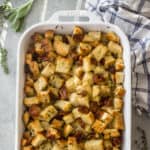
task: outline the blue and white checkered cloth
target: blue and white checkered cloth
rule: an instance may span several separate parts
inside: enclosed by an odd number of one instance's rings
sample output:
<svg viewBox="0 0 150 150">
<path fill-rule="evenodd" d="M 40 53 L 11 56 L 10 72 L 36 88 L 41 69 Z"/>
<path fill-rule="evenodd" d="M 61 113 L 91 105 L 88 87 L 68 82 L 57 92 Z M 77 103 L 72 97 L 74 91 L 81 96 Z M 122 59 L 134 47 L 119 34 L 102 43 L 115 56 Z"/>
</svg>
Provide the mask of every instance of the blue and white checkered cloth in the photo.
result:
<svg viewBox="0 0 150 150">
<path fill-rule="evenodd" d="M 148 112 L 150 115 L 150 0 L 86 0 L 85 7 L 85 8 L 99 16 L 101 20 L 105 22 L 109 22 L 118 26 L 125 32 L 128 37 L 130 44 L 131 48 L 131 52 L 132 74 L 132 95 L 133 103 L 136 107 L 140 113 L 144 111 Z"/>
</svg>

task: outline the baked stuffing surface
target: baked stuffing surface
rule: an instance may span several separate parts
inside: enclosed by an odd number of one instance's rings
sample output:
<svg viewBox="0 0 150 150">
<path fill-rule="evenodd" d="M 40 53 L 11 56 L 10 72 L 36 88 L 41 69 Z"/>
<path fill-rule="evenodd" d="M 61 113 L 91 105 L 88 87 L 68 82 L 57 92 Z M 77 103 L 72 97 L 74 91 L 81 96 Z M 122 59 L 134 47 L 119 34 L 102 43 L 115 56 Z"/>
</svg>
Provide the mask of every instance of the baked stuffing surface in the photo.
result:
<svg viewBox="0 0 150 150">
<path fill-rule="evenodd" d="M 124 75 L 123 71 L 124 67 L 123 57 L 122 59 L 123 51 L 119 38 L 114 32 L 106 32 L 108 33 L 93 31 L 87 32 L 82 28 L 78 26 L 75 26 L 71 35 L 66 35 L 56 34 L 54 30 L 49 30 L 44 33 L 34 33 L 31 39 L 25 58 L 25 72 L 26 76 L 24 90 L 24 99 L 25 111 L 23 115 L 23 120 L 25 125 L 25 129 L 22 137 L 21 146 L 21 150 L 120 150 L 122 142 L 122 132 L 124 129 L 124 122 L 122 110 L 123 108 L 123 99 L 125 92 L 123 87 Z"/>
</svg>

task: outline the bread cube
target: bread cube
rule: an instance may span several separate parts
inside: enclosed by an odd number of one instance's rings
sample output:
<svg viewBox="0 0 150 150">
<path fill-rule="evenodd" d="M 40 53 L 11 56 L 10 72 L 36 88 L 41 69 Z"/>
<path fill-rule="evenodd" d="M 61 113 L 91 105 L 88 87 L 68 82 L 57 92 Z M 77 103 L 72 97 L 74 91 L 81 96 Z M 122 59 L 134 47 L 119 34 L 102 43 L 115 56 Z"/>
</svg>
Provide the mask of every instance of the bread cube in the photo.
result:
<svg viewBox="0 0 150 150">
<path fill-rule="evenodd" d="M 27 127 L 32 133 L 34 136 L 40 132 L 44 131 L 43 130 L 42 126 L 41 125 L 39 120 L 35 120 L 31 122 L 30 122 Z"/>
<path fill-rule="evenodd" d="M 39 93 L 41 91 L 45 90 L 48 84 L 48 83 L 45 77 L 41 76 L 40 76 L 36 82 L 34 83 L 34 87 L 37 93 Z"/>
<path fill-rule="evenodd" d="M 55 65 L 51 63 L 48 63 L 42 71 L 41 74 L 46 77 L 48 77 L 53 74 L 54 74 L 55 70 Z"/>
<path fill-rule="evenodd" d="M 83 58 L 83 68 L 84 72 L 88 72 L 94 70 L 95 66 L 96 65 L 93 65 L 91 61 L 91 57 L 87 56 Z"/>
<path fill-rule="evenodd" d="M 106 85 L 101 85 L 100 88 L 100 95 L 103 96 L 109 96 L 111 93 L 110 87 Z"/>
<path fill-rule="evenodd" d="M 66 82 L 65 84 L 68 91 L 72 92 L 75 91 L 76 87 L 81 84 L 81 80 L 76 76 L 69 78 Z"/>
<path fill-rule="evenodd" d="M 92 46 L 90 44 L 81 42 L 80 41 L 79 46 L 77 49 L 78 54 L 84 56 L 88 54 L 90 54 L 88 53 L 92 50 Z"/>
<path fill-rule="evenodd" d="M 90 139 L 92 140 L 87 140 L 85 143 L 84 149 L 87 150 L 104 150 L 103 141 L 104 140 L 98 139 Z"/>
<path fill-rule="evenodd" d="M 95 121 L 92 126 L 93 130 L 98 133 L 102 133 L 104 130 L 106 126 L 106 124 L 99 120 L 95 120 Z"/>
<path fill-rule="evenodd" d="M 73 32 L 72 36 L 75 41 L 78 42 L 82 41 L 84 35 L 84 31 L 81 27 L 77 26 L 75 26 L 73 30 Z"/>
<path fill-rule="evenodd" d="M 66 35 L 67 41 L 68 39 L 69 44 L 71 47 L 72 48 L 76 47 L 76 43 L 77 44 L 73 38 L 69 35 Z"/>
<path fill-rule="evenodd" d="M 118 44 L 112 41 L 111 40 L 108 44 L 108 48 L 109 50 L 112 54 L 117 55 L 118 58 L 122 58 L 122 54 L 123 52 L 122 47 Z"/>
<path fill-rule="evenodd" d="M 93 73 L 91 72 L 86 72 L 83 76 L 82 81 L 84 84 L 91 85 L 93 84 Z"/>
<path fill-rule="evenodd" d="M 113 32 L 108 32 L 107 31 L 106 36 L 109 41 L 113 41 L 119 43 L 119 41 L 120 41 L 118 36 Z"/>
<path fill-rule="evenodd" d="M 104 58 L 104 57 L 106 54 L 108 50 L 107 47 L 101 44 L 99 45 L 94 49 L 92 53 L 93 53 L 93 55 L 98 62 L 103 58 Z"/>
<path fill-rule="evenodd" d="M 66 150 L 81 150 L 78 144 L 77 145 L 77 141 L 75 137 L 68 137 L 67 146 L 68 144 L 68 149 Z"/>
<path fill-rule="evenodd" d="M 123 59 L 119 58 L 117 60 L 116 58 L 115 66 L 115 70 L 117 71 L 121 71 L 125 68 L 124 67 Z"/>
<path fill-rule="evenodd" d="M 101 115 L 100 120 L 104 122 L 106 125 L 110 123 L 113 119 L 113 118 L 109 113 L 105 112 L 103 112 L 102 117 Z"/>
<path fill-rule="evenodd" d="M 69 99 L 72 105 L 75 106 L 82 106 L 89 107 L 89 100 L 88 96 L 83 96 L 76 93 L 73 93 L 71 94 Z"/>
<path fill-rule="evenodd" d="M 57 57 L 56 64 L 56 72 L 63 73 L 69 73 L 70 70 L 72 66 L 72 59 L 60 57 Z"/>
<path fill-rule="evenodd" d="M 52 145 L 50 141 L 49 141 L 42 143 L 38 148 L 38 150 L 51 150 L 52 149 Z"/>
<path fill-rule="evenodd" d="M 51 127 L 49 127 L 47 131 L 46 137 L 49 138 L 59 139 L 60 138 L 60 134 L 58 130 Z"/>
<path fill-rule="evenodd" d="M 117 84 L 123 84 L 124 77 L 124 73 L 122 72 L 116 72 L 115 75 L 115 80 Z"/>
<path fill-rule="evenodd" d="M 115 129 L 124 130 L 125 129 L 124 124 L 123 114 L 119 112 L 117 112 L 116 114 L 115 112 L 115 117 L 113 121 L 113 126 Z"/>
<path fill-rule="evenodd" d="M 33 150 L 33 148 L 30 144 L 29 146 L 24 146 L 20 149 L 23 150 Z"/>
<path fill-rule="evenodd" d="M 44 34 L 45 38 L 52 40 L 54 37 L 54 30 L 47 30 Z"/>
<path fill-rule="evenodd" d="M 55 40 L 54 43 L 54 48 L 57 54 L 62 55 L 60 56 L 64 56 L 68 55 L 68 54 L 70 50 L 70 45 L 58 40 Z"/>
<path fill-rule="evenodd" d="M 95 97 L 99 96 L 100 92 L 100 86 L 98 85 L 93 85 L 92 90 L 92 97 Z"/>
<path fill-rule="evenodd" d="M 116 86 L 115 92 L 115 96 L 118 97 L 122 98 L 124 96 L 125 92 L 125 90 L 122 85 L 117 85 L 119 86 Z"/>
<path fill-rule="evenodd" d="M 83 114 L 80 116 L 81 118 L 86 124 L 91 125 L 92 125 L 95 119 L 93 114 L 94 113 L 90 112 L 87 114 Z"/>
<path fill-rule="evenodd" d="M 104 147 L 107 148 L 112 148 L 113 146 L 111 140 L 104 140 Z"/>
<path fill-rule="evenodd" d="M 25 85 L 24 91 L 26 95 L 26 96 L 31 97 L 35 95 L 34 89 L 31 87 L 27 85 Z"/>
<path fill-rule="evenodd" d="M 63 41 L 63 39 L 62 35 L 56 34 L 54 37 L 54 41 Z"/>
<path fill-rule="evenodd" d="M 79 67 L 74 67 L 74 71 L 73 69 L 75 75 L 79 78 L 82 77 L 82 76 L 84 72 L 83 73 L 83 69 L 80 65 Z"/>
<path fill-rule="evenodd" d="M 46 142 L 46 139 L 42 134 L 38 133 L 33 139 L 31 143 L 33 145 L 31 146 L 37 147 L 43 143 L 45 140 Z"/>
<path fill-rule="evenodd" d="M 51 86 L 47 89 L 49 89 L 49 92 L 50 94 L 56 96 L 54 97 L 58 97 L 59 96 L 58 91 L 59 93 L 59 89 L 55 88 Z"/>
<path fill-rule="evenodd" d="M 105 63 L 104 64 L 105 68 L 109 68 L 107 67 L 111 66 L 115 64 L 115 59 L 111 56 L 105 56 Z"/>
<path fill-rule="evenodd" d="M 49 94 L 49 90 L 45 91 L 40 91 L 42 92 L 38 93 L 38 96 L 40 103 L 45 104 L 49 104 L 51 99 L 50 98 Z"/>
<path fill-rule="evenodd" d="M 49 121 L 54 117 L 57 115 L 57 111 L 54 106 L 50 105 L 46 107 L 40 114 L 40 115 L 42 119 L 42 120 Z"/>
<path fill-rule="evenodd" d="M 119 137 L 120 135 L 120 134 L 119 130 L 115 129 L 105 129 L 103 132 L 104 136 L 105 135 L 109 134 L 111 137 Z"/>
<path fill-rule="evenodd" d="M 51 75 L 49 79 L 49 83 L 54 87 L 59 88 L 61 88 L 64 82 L 64 80 L 57 75 Z"/>
<path fill-rule="evenodd" d="M 96 41 L 100 41 L 101 37 L 101 32 L 91 31 L 93 32 L 88 32 L 88 34 L 85 34 L 84 38 L 83 39 L 84 42 L 91 42 L 89 43 Z"/>
<path fill-rule="evenodd" d="M 61 129 L 61 128 L 63 125 L 63 121 L 57 119 L 53 119 L 50 125 L 51 127 L 57 129 Z"/>
<path fill-rule="evenodd" d="M 59 109 L 65 112 L 67 112 L 71 110 L 72 106 L 70 102 L 68 101 L 62 100 L 58 100 L 57 102 L 56 100 L 55 106 Z"/>
<path fill-rule="evenodd" d="M 119 98 L 114 98 L 114 108 L 120 110 L 122 109 L 123 105 L 123 100 Z"/>
<path fill-rule="evenodd" d="M 73 117 L 76 119 L 80 117 L 81 116 L 81 112 L 79 112 L 78 108 L 74 108 L 72 111 Z"/>
<path fill-rule="evenodd" d="M 73 130 L 72 126 L 69 124 L 68 124 L 64 126 L 64 136 L 67 137 Z"/>
<path fill-rule="evenodd" d="M 32 97 L 25 97 L 23 101 L 25 106 L 29 107 L 34 104 L 39 104 L 40 102 L 38 97 L 36 96 Z"/>
<path fill-rule="evenodd" d="M 29 121 L 30 117 L 30 115 L 28 111 L 24 111 L 26 112 L 23 114 L 23 120 L 25 125 L 27 125 Z"/>
<path fill-rule="evenodd" d="M 74 120 L 73 114 L 71 113 L 68 114 L 64 116 L 63 117 L 64 122 L 67 124 L 69 124 L 73 122 Z"/>
</svg>

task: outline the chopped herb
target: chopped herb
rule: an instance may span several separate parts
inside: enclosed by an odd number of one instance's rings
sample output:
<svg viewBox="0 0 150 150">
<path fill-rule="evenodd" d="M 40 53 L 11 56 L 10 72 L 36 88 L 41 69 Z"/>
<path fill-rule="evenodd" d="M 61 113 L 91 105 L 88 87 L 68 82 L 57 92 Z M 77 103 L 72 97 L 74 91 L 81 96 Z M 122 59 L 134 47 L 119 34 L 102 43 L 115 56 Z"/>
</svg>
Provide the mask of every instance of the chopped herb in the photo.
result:
<svg viewBox="0 0 150 150">
<path fill-rule="evenodd" d="M 3 48 L 0 48 L 0 63 L 3 68 L 5 73 L 8 74 L 9 72 L 7 61 L 7 50 Z"/>
</svg>

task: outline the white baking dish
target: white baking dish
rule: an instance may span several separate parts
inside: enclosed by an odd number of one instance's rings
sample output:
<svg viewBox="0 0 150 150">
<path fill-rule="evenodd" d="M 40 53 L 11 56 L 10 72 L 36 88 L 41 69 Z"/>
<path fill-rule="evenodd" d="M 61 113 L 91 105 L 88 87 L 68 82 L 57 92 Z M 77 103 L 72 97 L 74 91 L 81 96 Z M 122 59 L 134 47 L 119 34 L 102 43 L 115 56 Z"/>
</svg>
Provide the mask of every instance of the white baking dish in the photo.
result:
<svg viewBox="0 0 150 150">
<path fill-rule="evenodd" d="M 90 31 L 113 31 L 120 37 L 122 46 L 124 51 L 123 52 L 123 56 L 125 65 L 125 69 L 124 71 L 125 75 L 124 86 L 126 90 L 126 93 L 124 99 L 124 110 L 125 126 L 125 130 L 123 134 L 124 135 L 123 140 L 123 145 L 122 150 L 131 150 L 131 84 L 130 55 L 130 49 L 128 40 L 124 33 L 116 26 L 111 24 L 98 21 L 97 21 L 96 17 L 91 14 L 91 13 L 84 11 L 62 11 L 55 13 L 49 21 L 44 22 L 34 25 L 25 31 L 22 36 L 18 45 L 17 66 L 17 90 L 16 96 L 17 94 L 16 101 L 16 127 L 15 150 L 20 150 L 20 142 L 24 128 L 23 122 L 22 120 L 22 116 L 24 109 L 23 103 L 24 91 L 24 81 L 25 77 L 24 70 L 24 65 L 25 55 L 30 38 L 34 33 L 35 32 L 43 32 L 49 29 L 53 29 L 58 33 L 66 34 L 67 33 L 71 33 L 74 26 L 78 25 L 84 28 L 85 30 Z M 59 16 L 74 16 L 76 17 L 77 20 L 79 16 L 89 17 L 89 21 L 85 22 L 74 21 L 72 22 L 59 22 Z"/>
</svg>

